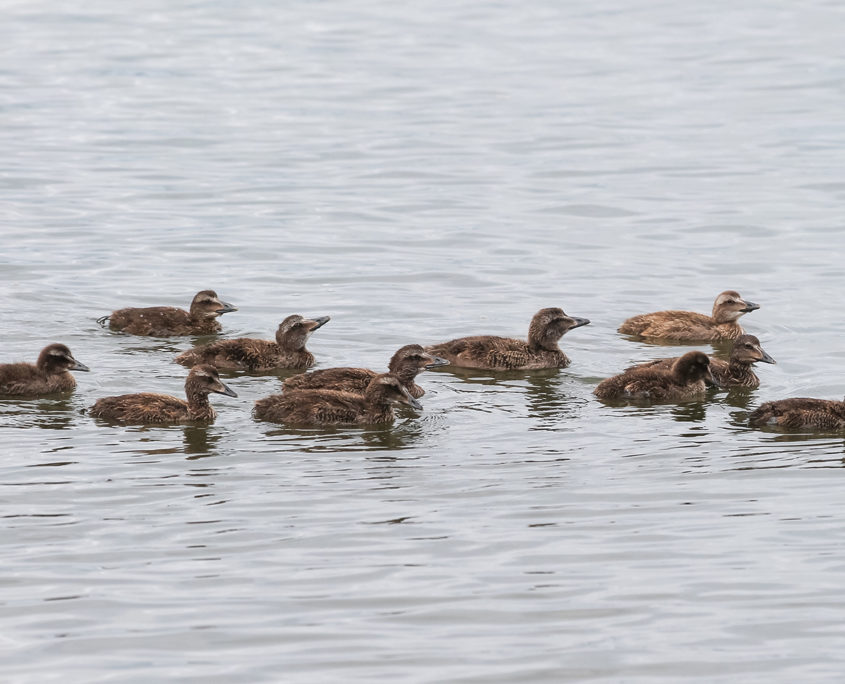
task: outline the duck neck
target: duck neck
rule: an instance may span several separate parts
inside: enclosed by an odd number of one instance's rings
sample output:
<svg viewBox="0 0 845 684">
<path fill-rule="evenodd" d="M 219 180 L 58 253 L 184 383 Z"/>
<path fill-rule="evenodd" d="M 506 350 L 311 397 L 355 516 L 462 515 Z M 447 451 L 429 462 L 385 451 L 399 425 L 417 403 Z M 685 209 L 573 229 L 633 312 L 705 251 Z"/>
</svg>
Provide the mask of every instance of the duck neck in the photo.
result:
<svg viewBox="0 0 845 684">
<path fill-rule="evenodd" d="M 390 372 L 403 384 L 407 386 L 411 385 L 421 369 L 413 365 L 401 364 L 397 364 L 395 368 L 393 367 L 389 368 Z"/>
<path fill-rule="evenodd" d="M 216 414 L 209 402 L 208 393 L 196 389 L 191 387 L 186 387 L 186 392 L 189 416 L 195 420 L 213 420 Z"/>
<path fill-rule="evenodd" d="M 383 385 L 376 385 L 367 388 L 365 395 L 365 400 L 368 422 L 375 423 L 392 422 L 394 415 L 393 410 Z"/>
<path fill-rule="evenodd" d="M 728 372 L 728 376 L 735 381 L 741 381 L 747 379 L 756 379 L 756 376 L 753 371 L 751 362 L 744 361 L 734 358 L 729 359 Z"/>
</svg>

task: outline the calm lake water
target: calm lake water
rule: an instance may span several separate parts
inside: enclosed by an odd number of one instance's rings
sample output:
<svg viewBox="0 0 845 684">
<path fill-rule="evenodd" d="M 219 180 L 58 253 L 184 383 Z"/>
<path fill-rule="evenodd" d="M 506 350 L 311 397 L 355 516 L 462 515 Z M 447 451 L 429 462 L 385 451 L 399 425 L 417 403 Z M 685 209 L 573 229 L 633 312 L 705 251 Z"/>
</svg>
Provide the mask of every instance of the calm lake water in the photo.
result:
<svg viewBox="0 0 845 684">
<path fill-rule="evenodd" d="M 4 1 L 0 29 L 0 276 L 2 361 L 32 360 L 46 343 L 63 340 L 90 369 L 69 399 L 0 400 L 0 677 L 5 682 L 759 682 L 840 681 L 845 664 L 845 437 L 751 431 L 745 417 L 761 401 L 789 396 L 842 397 L 845 390 L 843 271 L 845 176 L 845 7 L 837 2 L 445 2 L 143 2 Z M 280 389 L 279 377 L 233 374 L 226 380 L 240 397 L 212 397 L 219 419 L 210 427 L 123 428 L 98 425 L 83 412 L 100 396 L 145 390 L 181 394 L 185 371 L 171 360 L 194 340 L 137 338 L 103 331 L 94 320 L 120 306 L 185 305 L 202 288 L 213 288 L 241 310 L 223 317 L 224 336 L 269 336 L 288 313 L 333 317 L 308 343 L 321 367 L 352 364 L 381 369 L 398 346 L 479 333 L 523 336 L 534 311 L 552 305 L 594 321 L 562 340 L 573 362 L 567 370 L 499 375 L 445 370 L 422 375 L 424 411 L 403 411 L 390 429 L 292 430 L 252 421 L 252 402 Z M 612 408 L 591 397 L 596 382 L 633 363 L 679 351 L 622 338 L 615 329 L 628 315 L 670 307 L 708 311 L 717 293 L 730 287 L 762 305 L 743 322 L 779 364 L 758 368 L 762 388 L 680 405 Z"/>
</svg>

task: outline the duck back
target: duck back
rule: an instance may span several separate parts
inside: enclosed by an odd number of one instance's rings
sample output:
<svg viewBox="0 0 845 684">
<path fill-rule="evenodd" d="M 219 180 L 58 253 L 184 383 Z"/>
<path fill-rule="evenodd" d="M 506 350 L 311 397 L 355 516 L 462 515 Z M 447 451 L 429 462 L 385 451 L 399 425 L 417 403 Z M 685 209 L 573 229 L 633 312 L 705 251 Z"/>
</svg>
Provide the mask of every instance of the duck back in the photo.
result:
<svg viewBox="0 0 845 684">
<path fill-rule="evenodd" d="M 357 394 L 363 394 L 370 382 L 377 374 L 376 372 L 365 368 L 340 367 L 338 368 L 329 368 L 291 376 L 284 381 L 284 392 L 307 389 L 328 389 Z"/>
<path fill-rule="evenodd" d="M 14 363 L 10 364 L 0 364 L 0 395 L 18 396 L 35 395 L 69 392 L 76 387 L 76 381 L 72 374 L 66 371 L 47 374 L 38 369 L 35 365 L 27 363 Z"/>
<path fill-rule="evenodd" d="M 168 395 L 152 393 L 137 393 L 101 398 L 90 408 L 90 414 L 96 418 L 129 424 L 145 424 L 178 423 L 194 420 L 201 420 L 202 417 L 193 418 L 190 414 L 187 401 Z M 214 420 L 214 413 L 211 409 L 206 420 Z"/>
<path fill-rule="evenodd" d="M 791 398 L 764 403 L 749 415 L 749 425 L 757 427 L 774 426 L 790 430 L 807 429 L 838 430 L 845 429 L 845 402 L 810 398 Z"/>
</svg>

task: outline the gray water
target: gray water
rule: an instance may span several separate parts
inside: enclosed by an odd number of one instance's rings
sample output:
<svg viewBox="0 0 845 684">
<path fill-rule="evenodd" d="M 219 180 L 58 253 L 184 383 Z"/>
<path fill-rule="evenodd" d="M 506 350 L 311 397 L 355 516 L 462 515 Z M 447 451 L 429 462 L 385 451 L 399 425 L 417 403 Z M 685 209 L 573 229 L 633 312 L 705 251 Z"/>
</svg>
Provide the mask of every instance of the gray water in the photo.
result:
<svg viewBox="0 0 845 684">
<path fill-rule="evenodd" d="M 845 9 L 837 2 L 415 2 L 113 2 L 2 2 L 0 28 L 0 226 L 1 361 L 32 360 L 46 343 L 63 340 L 90 369 L 71 397 L 0 401 L 0 673 L 4 682 L 570 682 L 840 682 L 845 663 L 844 437 L 749 431 L 746 413 L 762 401 L 789 396 L 842 397 L 845 390 L 842 253 L 845 188 Z M 402 411 L 392 428 L 291 430 L 252 421 L 253 400 L 279 391 L 280 377 L 234 374 L 226 379 L 240 397 L 212 397 L 219 418 L 212 427 L 108 427 L 83 413 L 99 397 L 131 391 L 181 393 L 185 371 L 171 360 L 195 340 L 137 338 L 103 331 L 94 320 L 120 306 L 184 305 L 202 288 L 213 288 L 241 310 L 223 317 L 224 335 L 268 337 L 288 313 L 333 317 L 308 343 L 320 367 L 352 364 L 382 369 L 396 347 L 477 333 L 523 336 L 534 311 L 552 305 L 594 321 L 561 341 L 573 361 L 567 370 L 499 375 L 442 371 L 422 375 L 424 411 Z M 636 361 L 678 354 L 678 349 L 624 339 L 614 331 L 630 315 L 668 307 L 708 311 L 717 293 L 732 287 L 763 306 L 742 320 L 779 364 L 760 368 L 761 389 L 678 405 L 608 408 L 590 395 L 597 382 Z"/>
</svg>

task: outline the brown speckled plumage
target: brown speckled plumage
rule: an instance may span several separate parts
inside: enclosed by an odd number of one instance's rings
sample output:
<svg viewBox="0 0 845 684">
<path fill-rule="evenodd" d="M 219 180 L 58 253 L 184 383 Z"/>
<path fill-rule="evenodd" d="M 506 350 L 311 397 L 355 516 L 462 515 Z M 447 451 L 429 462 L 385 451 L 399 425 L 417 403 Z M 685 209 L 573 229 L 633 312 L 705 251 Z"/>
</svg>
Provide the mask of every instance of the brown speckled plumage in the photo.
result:
<svg viewBox="0 0 845 684">
<path fill-rule="evenodd" d="M 657 368 L 636 368 L 604 380 L 595 388 L 594 393 L 599 399 L 612 400 L 643 399 L 653 401 L 677 401 L 691 399 L 704 393 L 706 389 L 704 378 L 709 376 L 709 358 L 703 352 L 693 351 L 681 356 L 669 370 Z"/>
<path fill-rule="evenodd" d="M 88 371 L 88 367 L 75 360 L 68 347 L 63 344 L 55 343 L 47 346 L 41 351 L 35 364 L 23 363 L 0 364 L 0 395 L 17 396 L 34 396 L 72 391 L 75 387 L 76 381 L 69 371 L 73 370 Z"/>
<path fill-rule="evenodd" d="M 306 319 L 299 315 L 290 315 L 280 324 L 275 335 L 275 341 L 245 338 L 218 341 L 208 345 L 191 349 L 176 357 L 176 362 L 189 367 L 202 363 L 212 364 L 221 370 L 269 371 L 282 368 L 301 369 L 310 367 L 314 362 L 314 356 L 305 347 L 308 337 L 316 330 L 329 321 L 329 317 Z"/>
<path fill-rule="evenodd" d="M 151 336 L 179 336 L 213 334 L 222 330 L 217 317 L 225 313 L 238 310 L 234 306 L 220 300 L 213 290 L 205 290 L 196 294 L 191 303 L 189 311 L 171 307 L 126 308 L 115 311 L 108 316 L 98 319 L 102 323 L 108 320 L 110 329 L 136 335 Z"/>
<path fill-rule="evenodd" d="M 841 401 L 809 398 L 790 398 L 765 403 L 750 414 L 749 423 L 752 427 L 772 426 L 790 430 L 813 429 L 832 431 L 840 431 L 845 429 L 845 402 Z"/>
<path fill-rule="evenodd" d="M 588 324 L 590 320 L 568 316 L 559 308 L 545 308 L 536 313 L 531 322 L 527 341 L 495 336 L 479 336 L 465 337 L 426 347 L 426 351 L 445 358 L 451 364 L 458 367 L 494 370 L 529 370 L 551 368 L 566 368 L 571 362 L 558 345 L 559 339 L 570 330 Z"/>
<path fill-rule="evenodd" d="M 292 376 L 284 381 L 284 391 L 307 389 L 329 389 L 358 394 L 363 394 L 372 379 L 378 374 L 374 371 L 363 368 L 340 367 L 324 369 Z M 418 398 L 424 395 L 425 391 L 415 383 L 416 376 L 424 369 L 449 364 L 446 360 L 427 353 L 419 344 L 404 345 L 394 354 L 389 363 L 389 372 L 399 379 L 413 397 Z"/>
<path fill-rule="evenodd" d="M 620 333 L 649 338 L 656 338 L 686 341 L 708 341 L 736 339 L 745 333 L 737 321 L 743 314 L 760 308 L 757 304 L 743 299 L 736 291 L 725 291 L 716 298 L 711 316 L 687 311 L 662 311 L 634 316 L 626 320 L 618 329 Z"/>
<path fill-rule="evenodd" d="M 752 364 L 759 362 L 775 364 L 775 360 L 763 350 L 757 337 L 752 335 L 743 335 L 735 341 L 728 361 L 710 357 L 710 369 L 718 385 L 723 388 L 738 387 L 755 388 L 759 387 L 759 380 L 752 368 Z M 669 370 L 679 358 L 675 357 L 655 360 L 630 367 L 626 370 L 646 368 Z"/>
<path fill-rule="evenodd" d="M 238 396 L 229 387 L 220 381 L 217 369 L 208 365 L 199 365 L 192 369 L 185 382 L 185 390 L 187 401 L 168 395 L 153 393 L 141 393 L 107 397 L 98 400 L 90 409 L 90 413 L 93 417 L 126 424 L 156 424 L 206 422 L 213 422 L 217 414 L 208 402 L 208 393 L 218 393 L 234 397 Z"/>
<path fill-rule="evenodd" d="M 380 374 L 372 379 L 363 394 L 324 389 L 292 390 L 256 401 L 254 412 L 256 419 L 291 425 L 356 425 L 390 423 L 394 418 L 392 405 L 396 403 L 406 404 L 418 409 L 422 408 L 397 378 L 389 374 Z"/>
</svg>

